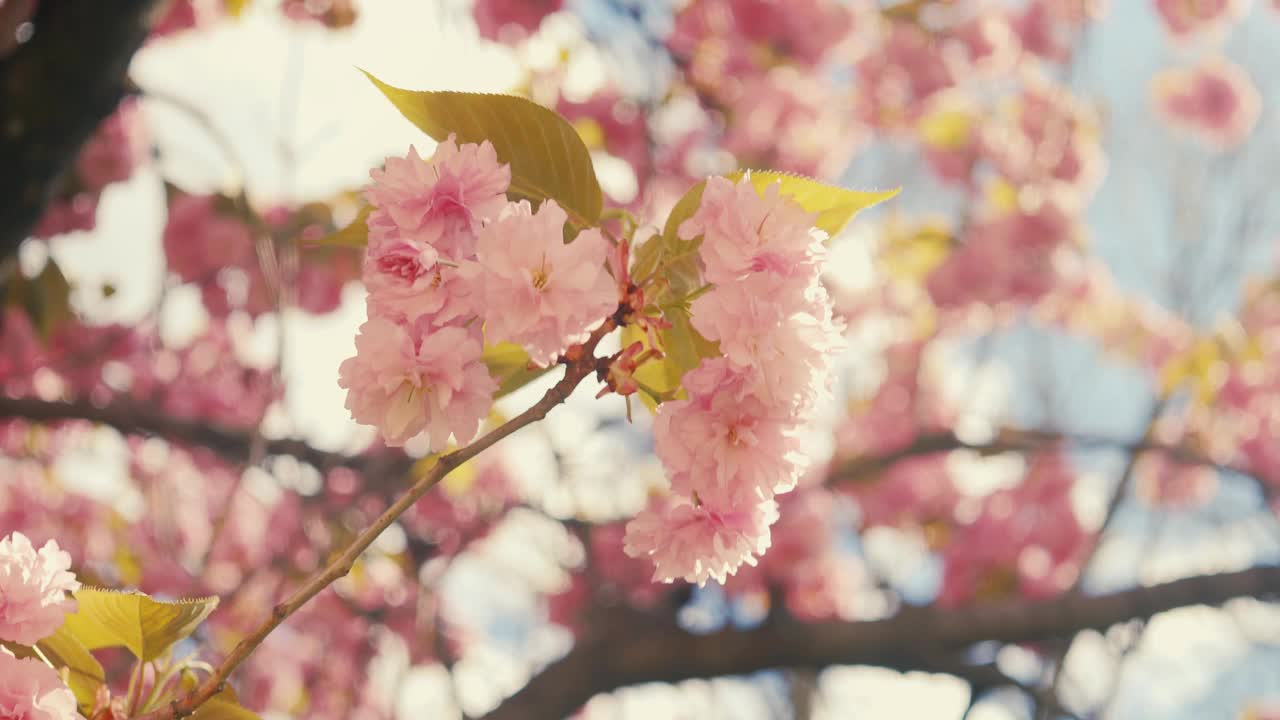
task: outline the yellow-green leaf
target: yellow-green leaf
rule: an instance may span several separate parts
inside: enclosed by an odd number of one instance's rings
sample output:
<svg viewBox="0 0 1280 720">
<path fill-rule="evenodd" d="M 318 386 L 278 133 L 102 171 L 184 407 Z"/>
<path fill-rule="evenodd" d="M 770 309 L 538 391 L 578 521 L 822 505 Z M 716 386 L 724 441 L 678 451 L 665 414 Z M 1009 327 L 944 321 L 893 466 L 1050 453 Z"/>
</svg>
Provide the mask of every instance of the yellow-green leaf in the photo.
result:
<svg viewBox="0 0 1280 720">
<path fill-rule="evenodd" d="M 9 643 L 2 644 L 19 658 L 44 656 L 66 680 L 82 709 L 88 710 L 93 707 L 98 687 L 105 682 L 105 674 L 101 665 L 75 637 L 64 627 L 37 643 L 38 653 L 31 647 Z"/>
<path fill-rule="evenodd" d="M 5 304 L 13 305 L 23 308 L 31 319 L 33 327 L 46 339 L 60 326 L 73 317 L 70 305 L 70 286 L 56 262 L 50 258 L 38 275 L 28 278 L 22 274 L 16 263 L 11 266 L 6 277 L 0 278 L 0 293 Z"/>
<path fill-rule="evenodd" d="M 56 632 L 38 643 L 38 647 L 55 666 L 67 668 L 67 680 L 80 705 L 90 707 L 94 704 L 97 688 L 105 682 L 105 674 L 101 665 L 77 639 L 64 626 Z"/>
<path fill-rule="evenodd" d="M 191 720 L 258 720 L 259 716 L 240 705 L 234 694 L 228 689 L 211 698 L 200 706 L 194 713 L 189 716 Z"/>
<path fill-rule="evenodd" d="M 494 146 L 500 161 L 510 164 L 512 178 L 508 195 L 537 202 L 551 197 L 566 210 L 574 224 L 582 226 L 592 225 L 599 219 L 603 198 L 588 149 L 571 124 L 555 112 L 536 103 L 516 96 L 445 91 L 411 91 L 390 86 L 366 72 L 369 78 L 408 120 L 439 142 L 454 133 L 459 143 L 477 143 L 487 140 Z"/>
<path fill-rule="evenodd" d="M 492 377 L 498 381 L 499 387 L 494 395 L 495 399 L 505 396 L 529 383 L 547 372 L 551 368 L 529 368 L 530 358 L 520 346 L 512 343 L 500 343 L 484 347 L 482 358 L 486 364 Z"/>
<path fill-rule="evenodd" d="M 366 247 L 368 242 L 368 232 L 367 221 L 372 209 L 370 205 L 362 207 L 355 218 L 348 225 L 325 237 L 314 242 L 318 246 L 338 246 L 360 248 Z"/>
<path fill-rule="evenodd" d="M 815 225 L 834 237 L 858 212 L 896 196 L 901 189 L 882 191 L 858 191 L 825 184 L 805 176 L 769 171 L 751 171 L 750 176 L 752 184 L 760 191 L 777 181 L 781 182 L 780 194 L 792 198 L 808 212 L 818 213 Z"/>
<path fill-rule="evenodd" d="M 87 649 L 120 646 L 126 647 L 137 657 L 145 661 L 154 660 L 178 642 L 190 635 L 218 604 L 216 597 L 167 602 L 159 601 L 137 592 L 122 592 L 93 588 L 83 588 L 75 594 L 78 605 L 78 611 L 67 616 L 64 628 Z"/>
</svg>

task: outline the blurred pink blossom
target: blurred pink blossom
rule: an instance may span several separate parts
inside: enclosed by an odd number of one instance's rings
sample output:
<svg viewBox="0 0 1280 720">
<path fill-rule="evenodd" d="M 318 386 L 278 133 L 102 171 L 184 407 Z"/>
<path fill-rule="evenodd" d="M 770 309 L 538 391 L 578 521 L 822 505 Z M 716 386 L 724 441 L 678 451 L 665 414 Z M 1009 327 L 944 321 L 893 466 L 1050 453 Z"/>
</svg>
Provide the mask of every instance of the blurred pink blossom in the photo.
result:
<svg viewBox="0 0 1280 720">
<path fill-rule="evenodd" d="M 1242 68 L 1222 58 L 1207 58 L 1194 67 L 1165 69 L 1153 79 L 1151 89 L 1156 108 L 1162 118 L 1176 129 L 1190 134 L 1215 150 L 1229 150 L 1243 143 L 1253 131 L 1261 112 L 1261 99 L 1253 82 Z"/>
</svg>

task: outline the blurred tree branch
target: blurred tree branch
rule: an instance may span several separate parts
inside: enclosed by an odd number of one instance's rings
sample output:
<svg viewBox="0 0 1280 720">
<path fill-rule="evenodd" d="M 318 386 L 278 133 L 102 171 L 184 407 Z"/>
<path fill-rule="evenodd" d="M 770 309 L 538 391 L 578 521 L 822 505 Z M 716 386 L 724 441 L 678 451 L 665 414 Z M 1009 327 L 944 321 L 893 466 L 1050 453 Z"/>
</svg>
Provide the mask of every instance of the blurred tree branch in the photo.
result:
<svg viewBox="0 0 1280 720">
<path fill-rule="evenodd" d="M 829 484 L 868 481 L 898 462 L 913 457 L 957 450 L 969 450 L 985 455 L 1042 451 L 1057 443 L 1066 443 L 1080 448 L 1119 450 L 1128 453 L 1159 452 L 1182 464 L 1205 466 L 1221 472 L 1236 474 L 1254 479 L 1265 499 L 1270 499 L 1274 491 L 1249 468 L 1216 460 L 1188 445 L 1162 443 L 1148 437 L 1130 441 L 1107 436 L 1034 429 L 1008 429 L 1002 429 L 992 440 L 981 442 L 966 441 L 949 431 L 922 433 L 909 445 L 880 454 L 859 456 L 833 465 L 827 480 Z"/>
<path fill-rule="evenodd" d="M 58 179 L 99 124 L 114 110 L 125 91 L 127 66 L 147 35 L 152 12 L 160 0 L 45 0 L 32 19 L 35 34 L 0 64 L 0 164 L 6 171 L 0 174 L 0 258 L 11 256 L 37 222 Z"/>
<path fill-rule="evenodd" d="M 1127 452 L 1160 452 L 1181 463 L 1203 466 L 1253 479 L 1267 500 L 1274 494 L 1266 482 L 1245 467 L 1217 461 L 1189 446 L 1163 443 L 1147 438 L 1133 441 L 1104 436 L 1035 429 L 1003 429 L 989 442 L 968 442 L 949 431 L 922 433 L 908 446 L 878 454 L 859 456 L 833 465 L 827 480 L 828 484 L 873 481 L 876 475 L 908 458 L 963 449 L 985 454 L 1039 452 L 1055 444 L 1064 442 L 1081 448 L 1121 450 Z M 48 401 L 32 398 L 0 397 L 0 418 L 19 418 L 37 422 L 81 420 L 107 425 L 125 434 L 153 435 L 193 446 L 204 447 L 233 462 L 245 463 L 253 451 L 253 432 L 222 427 L 207 422 L 177 418 L 141 405 L 118 402 L 100 406 L 84 401 Z M 326 451 L 298 439 L 273 439 L 265 442 L 264 455 L 289 455 L 323 470 L 342 466 L 377 477 L 403 477 L 413 461 L 396 449 L 354 454 Z"/>
<path fill-rule="evenodd" d="M 566 717 L 595 694 L 631 685 L 745 674 L 774 668 L 819 668 L 835 665 L 875 665 L 904 671 L 955 672 L 1001 683 L 1001 675 L 991 667 L 954 668 L 929 660 L 938 653 L 959 652 L 978 642 L 1020 643 L 1070 636 L 1085 629 L 1101 629 L 1135 618 L 1147 618 L 1164 611 L 1199 604 L 1217 605 L 1238 597 L 1265 597 L 1280 594 L 1280 567 L 1264 566 L 1237 572 L 1199 576 L 1098 596 L 1070 594 L 1048 601 L 1012 600 L 958 609 L 934 607 L 906 608 L 887 620 L 803 623 L 782 616 L 752 630 L 731 629 L 704 635 L 690 634 L 678 628 L 670 618 L 633 615 L 622 621 L 606 616 L 585 630 L 571 652 L 545 669 L 489 715 L 486 720 Z"/>
<path fill-rule="evenodd" d="M 252 430 L 221 427 L 207 421 L 180 419 L 143 406 L 118 402 L 102 406 L 83 401 L 46 401 L 30 398 L 18 399 L 0 396 L 0 418 L 19 418 L 42 423 L 80 420 L 107 425 L 126 435 L 152 435 L 195 447 L 203 447 L 234 463 L 246 463 L 254 454 L 255 434 Z M 343 467 L 359 471 L 371 477 L 402 479 L 414 461 L 398 450 L 387 450 L 356 454 L 325 451 L 298 439 L 272 439 L 262 441 L 262 455 L 290 455 L 321 470 Z"/>
</svg>

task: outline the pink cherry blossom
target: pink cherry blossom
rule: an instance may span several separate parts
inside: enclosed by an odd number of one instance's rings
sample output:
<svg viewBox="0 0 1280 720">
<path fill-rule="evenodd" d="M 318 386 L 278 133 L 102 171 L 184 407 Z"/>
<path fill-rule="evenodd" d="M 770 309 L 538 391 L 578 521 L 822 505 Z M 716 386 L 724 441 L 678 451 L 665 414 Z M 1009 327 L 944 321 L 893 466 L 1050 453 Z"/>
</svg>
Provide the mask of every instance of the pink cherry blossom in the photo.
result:
<svg viewBox="0 0 1280 720">
<path fill-rule="evenodd" d="M 1261 99 L 1253 82 L 1242 68 L 1222 58 L 1207 58 L 1194 67 L 1164 70 L 1152 80 L 1152 93 L 1158 112 L 1170 125 L 1197 138 L 1214 149 L 1228 150 L 1244 142 L 1255 127 L 1261 112 Z"/>
<path fill-rule="evenodd" d="M 476 307 L 484 321 L 488 342 L 511 342 L 524 346 L 535 364 L 548 366 L 571 345 L 587 340 L 591 330 L 599 325 L 617 305 L 617 289 L 606 268 L 611 246 L 598 229 L 582 230 L 572 242 L 564 243 L 564 225 L 568 215 L 553 201 L 547 199 L 534 214 L 527 202 L 521 201 L 483 229 L 477 242 L 477 269 L 481 300 Z"/>
<path fill-rule="evenodd" d="M 252 236 L 247 226 L 239 220 L 219 212 L 215 205 L 215 197 L 210 195 L 183 195 L 172 198 L 169 205 L 169 217 L 163 233 L 163 242 L 169 269 L 186 282 L 210 283 L 222 268 L 256 265 Z"/>
<path fill-rule="evenodd" d="M 693 399 L 667 402 L 661 405 L 654 425 L 655 447 L 666 468 L 674 491 L 706 501 L 717 507 L 743 507 L 769 499 L 794 487 L 803 461 L 788 408 L 776 408 L 749 394 L 733 391 L 743 383 L 730 380 L 706 395 L 691 393 Z M 727 362 L 707 361 L 686 375 L 696 387 L 699 373 L 717 373 L 714 363 L 724 367 Z"/>
<path fill-rule="evenodd" d="M 785 3 L 768 0 L 698 0 L 689 3 L 678 15 L 668 43 L 675 54 L 692 60 L 692 74 L 701 82 L 713 84 L 727 76 L 742 76 L 758 65 L 767 63 L 770 54 L 790 59 L 805 66 L 813 66 L 850 31 L 854 22 L 855 9 L 844 3 L 835 4 L 814 0 L 801 0 Z M 751 48 L 767 48 L 769 52 L 750 53 Z"/>
<path fill-rule="evenodd" d="M 77 603 L 66 595 L 79 589 L 80 585 L 70 571 L 71 556 L 59 548 L 56 541 L 50 539 L 38 552 L 26 536 L 17 531 L 0 541 L 0 639 L 30 646 L 61 628 L 66 613 L 75 611 Z"/>
<path fill-rule="evenodd" d="M 844 91 L 834 81 L 825 75 L 802 72 L 794 66 L 778 66 L 761 75 L 747 75 L 741 83 L 730 84 L 720 93 L 736 120 L 726 128 L 722 144 L 744 167 L 765 167 L 818 177 L 839 176 L 867 136 L 854 114 L 855 107 L 851 103 L 829 100 Z"/>
<path fill-rule="evenodd" d="M 1028 53 L 1055 62 L 1066 62 L 1071 58 L 1077 37 L 1088 22 L 1098 20 L 1107 12 L 1108 0 L 1031 0 L 1012 19 L 1012 28 L 1019 38 L 1022 48 Z"/>
<path fill-rule="evenodd" d="M 89 231 L 95 227 L 97 208 L 99 197 L 97 193 L 79 192 L 68 198 L 51 200 L 33 231 L 31 236 L 43 239 L 78 231 Z"/>
<path fill-rule="evenodd" d="M 857 98 L 860 116 L 871 126 L 893 130 L 914 122 L 925 102 L 930 96 L 955 84 L 954 68 L 945 60 L 943 49 L 944 43 L 914 23 L 891 21 L 884 24 L 875 53 L 869 53 L 857 63 L 856 72 L 864 88 Z"/>
<path fill-rule="evenodd" d="M 32 374 L 43 364 L 47 362 L 43 347 L 28 314 L 21 308 L 10 305 L 0 310 L 0 346 L 5 347 L 5 352 L 0 354 L 0 387 L 11 394 L 17 394 L 28 391 L 30 387 Z"/>
<path fill-rule="evenodd" d="M 7 649 L 0 647 L 0 716 L 9 720 L 79 720 L 76 698 L 59 676 L 57 671 L 35 658 L 17 658 Z"/>
<path fill-rule="evenodd" d="M 484 220 L 496 217 L 506 204 L 505 194 L 512 178 L 509 166 L 498 162 L 496 151 L 489 142 L 457 145 L 452 136 L 439 144 L 430 160 L 423 160 L 412 146 L 406 158 L 387 158 L 384 168 L 371 171 L 372 184 L 365 192 L 374 209 L 369 218 L 370 244 L 374 245 L 393 231 L 400 237 L 413 242 L 432 246 L 436 253 L 456 262 L 472 256 L 475 235 Z"/>
<path fill-rule="evenodd" d="M 1062 452 L 1052 451 L 1038 455 L 1032 462 L 1022 482 L 1014 488 L 999 490 L 985 497 L 976 518 L 953 526 L 943 553 L 945 566 L 943 584 L 938 600 L 942 605 L 955 605 L 976 598 L 993 598 L 1017 593 L 1030 597 L 1047 597 L 1066 591 L 1075 580 L 1081 561 L 1091 542 L 1089 534 L 1080 526 L 1070 500 L 1075 474 Z"/>
<path fill-rule="evenodd" d="M 771 588 L 781 588 L 789 612 L 802 619 L 815 620 L 851 616 L 861 574 L 859 565 L 854 558 L 839 550 L 838 536 L 841 505 L 838 497 L 820 487 L 810 486 L 779 498 L 779 520 L 771 529 L 771 546 L 756 568 L 742 568 L 726 585 L 725 590 L 732 595 L 767 591 Z"/>
<path fill-rule="evenodd" d="M 1068 89 L 1037 74 L 1031 74 L 1023 88 L 1006 103 L 1007 111 L 983 127 L 981 142 L 984 155 L 1007 181 L 1019 186 L 1036 186 L 1053 195 L 1056 202 L 1069 202 L 1078 206 L 1089 199 L 1103 179 L 1105 164 L 1098 138 L 1098 121 L 1093 108 L 1075 98 Z"/>
<path fill-rule="evenodd" d="M 678 578 L 702 586 L 711 578 L 722 583 L 744 563 L 752 565 L 768 549 L 770 541 L 769 526 L 777 519 L 777 505 L 772 501 L 721 510 L 674 495 L 653 500 L 650 505 L 626 525 L 625 552 L 633 557 L 651 557 L 655 566 L 653 581 L 672 582 Z"/>
<path fill-rule="evenodd" d="M 1248 10 L 1252 0 L 1153 0 L 1154 8 L 1169 34 L 1176 39 L 1182 40 L 1194 35 L 1221 30 L 1227 25 L 1240 19 Z"/>
<path fill-rule="evenodd" d="M 824 385 L 831 358 L 842 347 L 843 339 L 830 314 L 830 300 L 820 283 L 768 273 L 754 273 L 738 281 L 718 286 L 695 300 L 691 306 L 693 327 L 708 340 L 720 342 L 720 352 L 738 368 L 759 368 L 763 387 L 760 393 L 769 403 L 797 406 L 806 405 Z"/>
<path fill-rule="evenodd" d="M 736 184 L 723 176 L 708 178 L 697 212 L 679 226 L 680 237 L 687 239 L 704 236 L 698 252 L 704 267 L 703 277 L 709 283 L 726 283 L 752 272 L 769 272 L 786 275 L 800 271 L 821 253 L 826 234 L 814 227 L 815 214 L 806 212 L 793 200 L 781 195 L 781 181 L 772 183 L 760 194 L 746 177 Z"/>
<path fill-rule="evenodd" d="M 929 275 L 925 283 L 934 302 L 941 307 L 956 307 L 976 302 L 995 305 L 1004 302 L 1032 302 L 1047 294 L 1056 282 L 1055 252 L 1074 237 L 1076 219 L 1057 204 L 1046 202 L 1031 210 L 1018 210 L 974 223 L 968 230 L 963 244 Z"/>
<path fill-rule="evenodd" d="M 137 165 L 145 159 L 148 147 L 141 116 L 136 101 L 125 99 L 118 107 L 114 113 L 106 118 L 82 148 L 76 163 L 76 173 L 84 188 L 90 191 L 99 191 L 108 184 L 128 179 Z"/>
<path fill-rule="evenodd" d="M 427 318 L 431 324 L 439 326 L 472 314 L 474 283 L 460 272 L 458 266 L 438 262 L 439 255 L 434 247 L 421 242 L 389 235 L 375 241 L 372 236 L 364 266 L 363 279 L 369 291 L 369 304 L 373 311 L 411 323 L 421 318 Z"/>
<path fill-rule="evenodd" d="M 406 327 L 376 315 L 362 325 L 356 339 L 357 354 L 341 363 L 339 385 L 348 391 L 346 406 L 356 421 L 377 427 L 388 445 L 400 445 L 425 430 L 428 434 L 432 451 L 445 450 L 450 434 L 460 443 L 470 442 L 478 431 L 480 422 L 488 411 L 496 384 L 481 359 L 482 345 L 477 331 L 452 326 L 424 333 L 421 327 Z"/>
<path fill-rule="evenodd" d="M 490 40 L 515 43 L 537 30 L 544 17 L 559 10 L 563 4 L 563 0 L 476 0 L 474 8 L 474 17 L 481 36 Z"/>
</svg>

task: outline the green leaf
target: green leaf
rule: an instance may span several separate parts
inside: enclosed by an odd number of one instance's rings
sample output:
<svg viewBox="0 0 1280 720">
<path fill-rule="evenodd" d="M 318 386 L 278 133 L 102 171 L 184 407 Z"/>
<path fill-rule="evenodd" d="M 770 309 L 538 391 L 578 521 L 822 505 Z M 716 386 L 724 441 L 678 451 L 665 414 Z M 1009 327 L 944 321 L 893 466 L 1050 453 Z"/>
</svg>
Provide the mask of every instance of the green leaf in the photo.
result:
<svg viewBox="0 0 1280 720">
<path fill-rule="evenodd" d="M 55 666 L 68 668 L 67 680 L 80 705 L 90 707 L 94 704 L 98 687 L 106 682 L 104 671 L 100 663 L 94 658 L 80 641 L 67 630 L 65 624 L 58 631 L 38 643 L 38 647 Z"/>
<path fill-rule="evenodd" d="M 12 265 L 7 277 L 0 278 L 0 290 L 5 304 L 22 307 L 31 319 L 33 326 L 45 340 L 61 325 L 73 317 L 70 305 L 70 285 L 55 261 L 50 257 L 40 273 L 30 279 L 22 274 L 16 264 Z"/>
<path fill-rule="evenodd" d="M 240 705 L 235 695 L 229 690 L 224 690 L 204 703 L 188 717 L 192 720 L 257 720 L 259 716 Z"/>
<path fill-rule="evenodd" d="M 346 226 L 314 242 L 319 246 L 335 246 L 359 248 L 367 247 L 368 240 L 368 233 L 367 220 L 372 210 L 371 206 L 366 205 L 362 207 L 355 218 Z"/>
<path fill-rule="evenodd" d="M 105 673 L 101 665 L 75 637 L 64 627 L 37 643 L 38 653 L 30 647 L 9 643 L 2 644 L 20 658 L 32 657 L 39 658 L 41 654 L 65 677 L 81 708 L 87 710 L 94 704 L 98 687 L 105 683 Z"/>
<path fill-rule="evenodd" d="M 89 650 L 123 645 L 142 661 L 151 661 L 162 655 L 176 643 L 190 635 L 218 604 L 218 598 L 214 597 L 169 602 L 159 601 L 137 592 L 122 592 L 93 588 L 83 588 L 75 594 L 78 605 L 78 611 L 67 616 L 64 628 Z"/>
<path fill-rule="evenodd" d="M 792 198 L 807 211 L 817 213 L 816 226 L 833 236 L 839 233 L 857 213 L 894 197 L 900 192 L 900 188 L 884 191 L 858 191 L 825 184 L 805 176 L 769 171 L 751 171 L 750 176 L 752 184 L 760 191 L 777 181 L 781 181 L 781 194 Z"/>
<path fill-rule="evenodd" d="M 512 175 L 508 196 L 528 199 L 535 203 L 552 198 L 567 212 L 575 225 L 584 226 L 594 225 L 601 213 L 603 198 L 588 149 L 571 124 L 555 112 L 536 103 L 516 96 L 445 91 L 411 91 L 390 86 L 366 72 L 369 78 L 406 118 L 434 139 L 441 141 L 455 133 L 458 143 L 478 143 L 487 139 L 494 147 L 500 161 L 510 164 Z"/>
<path fill-rule="evenodd" d="M 486 364 L 491 374 L 500 384 L 494 395 L 494 399 L 500 398 L 513 392 L 546 373 L 551 368 L 529 368 L 530 358 L 520 346 L 512 343 L 500 343 L 484 347 L 482 359 Z"/>
</svg>

